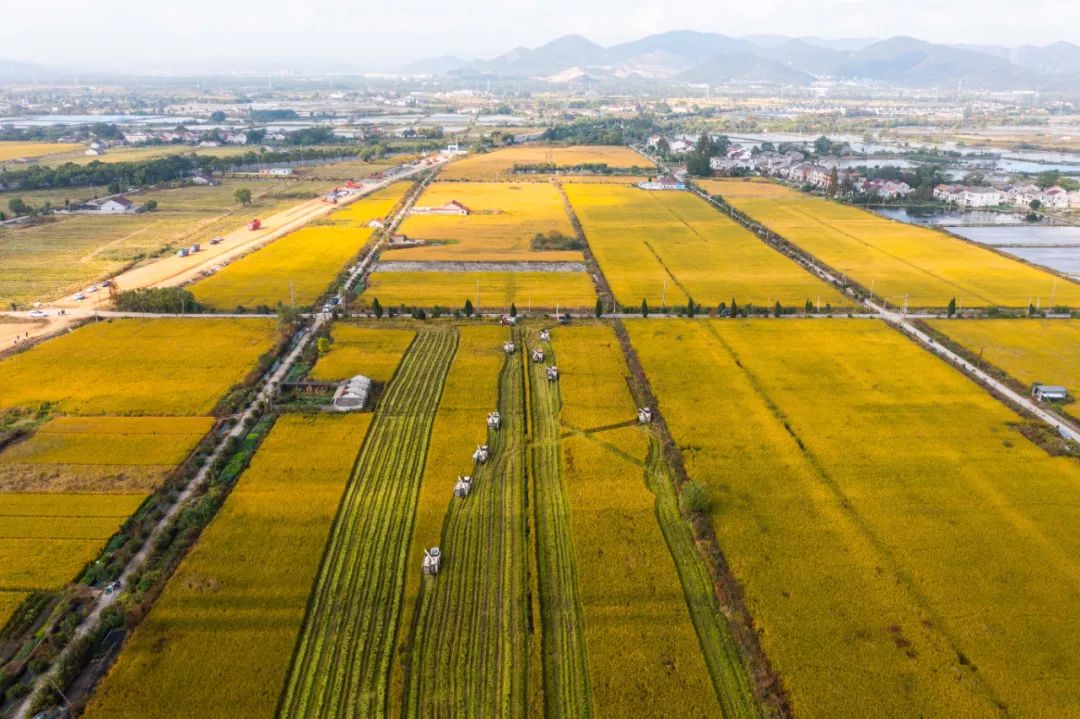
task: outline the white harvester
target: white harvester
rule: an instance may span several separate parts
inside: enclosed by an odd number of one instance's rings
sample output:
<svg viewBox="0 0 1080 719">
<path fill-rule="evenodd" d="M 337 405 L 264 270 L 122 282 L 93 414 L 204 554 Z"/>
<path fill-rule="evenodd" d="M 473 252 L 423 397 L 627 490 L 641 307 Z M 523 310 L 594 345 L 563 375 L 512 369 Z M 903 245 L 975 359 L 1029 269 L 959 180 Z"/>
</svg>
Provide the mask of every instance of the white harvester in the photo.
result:
<svg viewBox="0 0 1080 719">
<path fill-rule="evenodd" d="M 472 456 L 472 457 L 477 464 L 482 464 L 487 461 L 489 454 L 489 450 L 488 445 L 478 445 Z"/>
<path fill-rule="evenodd" d="M 439 571 L 441 563 L 441 550 L 437 547 L 424 550 L 424 557 L 422 563 L 422 573 L 430 575 L 437 575 Z"/>
<path fill-rule="evenodd" d="M 652 413 L 651 408 L 646 407 L 642 407 L 637 410 L 638 423 L 645 424 L 651 423 L 652 417 Z"/>
<path fill-rule="evenodd" d="M 554 381 L 558 380 L 559 375 L 559 371 L 556 365 L 551 365 L 546 368 L 546 376 L 549 381 Z"/>
<path fill-rule="evenodd" d="M 540 340 L 544 342 L 550 342 L 550 332 L 546 329 L 542 329 L 539 334 Z"/>
<path fill-rule="evenodd" d="M 544 361 L 545 357 L 544 353 L 542 349 L 537 348 L 533 350 L 531 355 L 532 359 L 535 363 L 541 363 Z"/>
<path fill-rule="evenodd" d="M 487 427 L 491 430 L 498 430 L 501 425 L 501 414 L 497 411 L 488 412 L 487 419 Z"/>
<path fill-rule="evenodd" d="M 463 498 L 467 497 L 471 489 L 472 477 L 468 476 L 458 476 L 454 489 L 454 496 L 457 497 Z"/>
<path fill-rule="evenodd" d="M 505 353 L 509 355 L 514 354 L 515 350 L 515 346 L 514 342 L 508 340 L 508 341 L 504 342 L 503 348 Z"/>
</svg>

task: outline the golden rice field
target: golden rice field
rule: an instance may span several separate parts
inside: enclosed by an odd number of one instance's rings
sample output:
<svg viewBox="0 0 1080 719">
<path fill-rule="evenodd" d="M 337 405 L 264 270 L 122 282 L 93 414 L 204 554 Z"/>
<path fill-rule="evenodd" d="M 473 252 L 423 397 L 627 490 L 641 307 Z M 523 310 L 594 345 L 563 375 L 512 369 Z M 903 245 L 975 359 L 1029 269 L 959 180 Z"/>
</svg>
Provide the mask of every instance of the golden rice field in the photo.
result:
<svg viewBox="0 0 1080 719">
<path fill-rule="evenodd" d="M 467 216 L 411 214 L 400 227 L 400 232 L 409 237 L 439 243 L 387 251 L 380 256 L 383 261 L 401 260 L 406 261 L 583 261 L 581 251 L 533 251 L 530 246 L 535 234 L 557 233 L 570 238 L 574 235 L 561 194 L 555 186 L 547 183 L 519 183 L 442 182 L 430 184 L 415 205 L 434 207 L 456 200 L 471 210 Z"/>
<path fill-rule="evenodd" d="M 654 495 L 646 488 L 644 463 L 648 446 L 648 433 L 638 426 L 619 429 L 633 442 L 616 453 L 608 443 L 612 430 L 566 435 L 561 442 L 562 469 L 569 509 L 572 541 L 584 629 L 593 707 L 597 716 L 616 717 L 650 716 L 689 717 L 721 715 L 676 568 L 657 520 Z M 635 420 L 636 407 L 626 385 L 628 371 L 618 342 L 610 326 L 591 325 L 555 329 L 553 340 L 560 368 L 561 418 L 564 426 L 581 431 Z"/>
<path fill-rule="evenodd" d="M 168 471 L 183 461 L 213 425 L 208 417 L 55 417 L 42 426 L 28 439 L 11 445 L 0 452 L 0 491 L 71 492 L 150 492 Z"/>
<path fill-rule="evenodd" d="M 554 164 L 560 167 L 572 167 L 584 164 L 605 164 L 613 168 L 643 168 L 646 173 L 654 167 L 652 162 L 626 146 L 574 146 L 524 145 L 466 157 L 447 164 L 439 174 L 442 180 L 505 180 L 512 177 L 514 164 L 529 165 Z"/>
<path fill-rule="evenodd" d="M 326 291 L 333 280 L 362 249 L 375 232 L 365 225 L 372 219 L 380 219 L 389 213 L 408 187 L 408 183 L 396 183 L 329 216 L 326 223 L 299 229 L 230 264 L 215 274 L 194 284 L 190 288 L 199 302 L 221 309 L 231 309 L 241 306 L 249 309 L 261 305 L 274 307 L 279 303 L 289 306 L 308 307 Z"/>
<path fill-rule="evenodd" d="M 279 419 L 222 508 L 175 573 L 151 611 L 127 641 L 120 658 L 100 684 L 87 710 L 88 717 L 206 717 L 227 714 L 249 717 L 273 717 L 305 612 L 306 604 L 341 497 L 372 416 L 366 413 L 345 415 L 284 415 Z"/>
<path fill-rule="evenodd" d="M 1019 418 L 964 376 L 877 321 L 735 322 L 634 320 L 626 325 L 691 476 L 712 491 L 714 527 L 727 562 L 740 584 L 767 656 L 780 674 L 796 717 L 1004 716 L 1073 716 L 1080 705 L 1080 667 L 1077 581 L 1080 577 L 1080 467 L 1071 459 L 1051 457 L 1025 439 L 1013 425 Z"/>
<path fill-rule="evenodd" d="M 0 493 L 0 558 L 0 592 L 22 592 L 58 589 L 75 578 L 84 565 L 95 557 L 104 543 L 143 500 L 144 494 L 42 494 Z"/>
<path fill-rule="evenodd" d="M 227 234 L 255 217 L 265 217 L 301 202 L 295 197 L 296 183 L 264 180 L 227 180 L 217 187 L 187 187 L 149 191 L 131 197 L 136 202 L 157 201 L 158 209 L 152 212 L 129 215 L 56 215 L 39 224 L 0 226 L 0 303 L 46 300 L 75 292 L 139 260 L 162 252 L 168 247 L 204 243 L 215 236 Z M 53 205 L 63 206 L 65 198 L 75 202 L 102 194 L 90 192 L 85 188 L 68 188 L 65 192 L 51 191 Z M 252 190 L 253 203 L 241 208 L 232 195 L 240 186 Z M 43 203 L 38 191 L 23 193 L 3 193 L 5 198 L 17 196 L 37 207 Z M 6 212 L 7 198 L 0 205 Z"/>
<path fill-rule="evenodd" d="M 488 435 L 485 419 L 488 412 L 498 407 L 498 378 L 503 365 L 502 343 L 509 336 L 506 328 L 489 325 L 461 327 L 453 360 L 446 378 L 432 428 L 416 508 L 407 564 L 410 570 L 406 578 L 400 623 L 403 635 L 412 626 L 422 575 L 412 569 L 420 565 L 425 548 L 439 545 L 454 483 L 458 474 L 468 474 L 473 468 L 471 453 L 474 446 L 485 442 Z M 405 666 L 397 654 L 391 674 L 391 697 L 394 702 L 402 694 Z"/>
<path fill-rule="evenodd" d="M 1039 383 L 1065 386 L 1073 396 L 1080 396 L 1080 320 L 985 320 L 959 321 L 931 320 L 926 322 L 933 328 L 1021 382 L 1028 385 Z M 1065 405 L 1066 411 L 1077 414 L 1076 404 Z"/>
<path fill-rule="evenodd" d="M 400 329 L 383 329 L 345 324 L 338 321 L 333 327 L 331 333 L 332 342 L 331 349 L 319 359 L 309 374 L 310 379 L 322 381 L 332 381 L 348 379 L 360 373 L 377 382 L 388 382 L 392 377 L 403 355 L 415 336 L 415 331 Z"/>
<path fill-rule="evenodd" d="M 375 272 L 369 276 L 363 296 L 365 300 L 378 299 L 384 307 L 398 305 L 432 307 L 436 305 L 454 308 L 461 308 L 466 300 L 470 300 L 478 312 L 506 310 L 514 302 L 519 309 L 538 308 L 590 309 L 594 306 L 596 297 L 592 281 L 588 273 L 572 272 Z"/>
<path fill-rule="evenodd" d="M 727 197 L 730 205 L 768 227 L 777 234 L 874 293 L 894 308 L 903 304 L 906 296 L 911 307 L 945 307 L 953 297 L 961 307 L 1050 305 L 1053 294 L 1053 304 L 1080 307 L 1080 284 L 941 232 L 883 218 L 869 212 L 774 185 L 724 180 L 707 183 L 707 191 Z"/>
<path fill-rule="evenodd" d="M 31 158 L 73 151 L 82 146 L 72 143 L 26 142 L 11 141 L 0 141 L 0 163 L 23 158 Z"/>
<path fill-rule="evenodd" d="M 606 185 L 569 185 L 565 188 L 586 234 L 591 250 L 620 304 L 636 308 L 644 298 L 653 309 L 687 304 L 687 294 L 700 304 L 715 306 L 735 300 L 741 307 L 748 303 L 770 307 L 779 301 L 786 306 L 803 306 L 808 299 L 815 304 L 839 306 L 847 304 L 838 292 L 768 246 L 701 199 L 688 192 L 649 192 L 630 187 Z"/>
<path fill-rule="evenodd" d="M 255 367 L 258 356 L 271 349 L 277 332 L 273 320 L 201 318 L 193 319 L 124 319 L 93 323 L 0 361 L 0 409 L 53 402 L 60 413 L 86 415 L 109 414 L 117 415 L 188 416 L 209 414 L 228 389 L 245 378 Z"/>
</svg>

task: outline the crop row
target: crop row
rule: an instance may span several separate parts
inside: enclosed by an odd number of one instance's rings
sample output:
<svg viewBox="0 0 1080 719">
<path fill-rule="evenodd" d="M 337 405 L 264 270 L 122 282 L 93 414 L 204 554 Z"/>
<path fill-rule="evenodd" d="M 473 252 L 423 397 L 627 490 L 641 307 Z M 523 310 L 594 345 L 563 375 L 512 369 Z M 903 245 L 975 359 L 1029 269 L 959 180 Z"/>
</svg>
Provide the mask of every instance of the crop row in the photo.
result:
<svg viewBox="0 0 1080 719">
<path fill-rule="evenodd" d="M 456 348 L 456 333 L 436 330 L 419 332 L 380 403 L 336 519 L 308 607 L 308 613 L 280 705 L 280 715 L 288 717 L 322 716 L 375 717 L 386 714 L 387 686 L 407 567 L 405 566 L 427 446 L 441 391 Z"/>
</svg>

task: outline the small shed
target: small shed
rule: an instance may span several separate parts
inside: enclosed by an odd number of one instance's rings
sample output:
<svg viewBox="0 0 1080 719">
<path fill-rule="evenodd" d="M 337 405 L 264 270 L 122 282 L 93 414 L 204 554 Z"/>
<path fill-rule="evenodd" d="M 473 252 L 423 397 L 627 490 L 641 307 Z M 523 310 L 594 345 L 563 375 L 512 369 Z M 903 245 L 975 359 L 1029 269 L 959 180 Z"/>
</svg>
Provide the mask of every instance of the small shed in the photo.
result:
<svg viewBox="0 0 1080 719">
<path fill-rule="evenodd" d="M 1065 401 L 1068 397 L 1068 390 L 1063 386 L 1035 383 L 1032 389 L 1032 396 L 1039 401 Z"/>
<path fill-rule="evenodd" d="M 333 403 L 335 409 L 341 411 L 353 411 L 362 410 L 365 406 L 373 384 L 370 379 L 362 375 L 358 375 L 340 385 L 335 392 Z"/>
</svg>

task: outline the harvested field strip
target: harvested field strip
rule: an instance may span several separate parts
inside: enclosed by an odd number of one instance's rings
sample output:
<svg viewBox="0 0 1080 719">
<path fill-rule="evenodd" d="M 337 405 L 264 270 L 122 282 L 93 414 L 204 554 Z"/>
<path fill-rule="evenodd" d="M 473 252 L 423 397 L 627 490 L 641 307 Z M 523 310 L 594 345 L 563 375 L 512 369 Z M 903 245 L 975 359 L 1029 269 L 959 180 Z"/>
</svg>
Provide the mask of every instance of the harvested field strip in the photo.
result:
<svg viewBox="0 0 1080 719">
<path fill-rule="evenodd" d="M 412 660 L 415 632 L 415 617 L 422 577 L 419 570 L 425 550 L 440 544 L 445 515 L 452 500 L 451 491 L 456 476 L 469 474 L 473 468 L 471 453 L 474 447 L 486 441 L 488 432 L 485 421 L 486 414 L 498 406 L 499 376 L 503 363 L 502 342 L 509 336 L 505 328 L 491 325 L 467 326 L 459 328 L 460 337 L 454 360 L 446 379 L 427 450 L 427 460 L 421 485 L 408 557 L 397 653 L 395 657 L 390 692 L 390 715 L 399 717 L 403 711 L 405 670 Z"/>
<path fill-rule="evenodd" d="M 521 352 L 508 358 L 499 380 L 499 409 L 503 418 L 502 427 L 490 435 L 490 458 L 473 472 L 474 488 L 466 499 L 454 499 L 446 516 L 441 543 L 444 563 L 438 576 L 424 578 L 417 618 L 415 648 L 407 681 L 407 715 L 415 717 L 524 717 L 527 713 L 532 633 L 529 623 L 527 510 L 524 444 L 524 381 Z"/>
<path fill-rule="evenodd" d="M 563 427 L 571 430 L 562 438 L 562 470 L 569 510 L 588 655 L 593 704 L 598 716 L 758 717 L 745 668 L 714 595 L 713 585 L 677 505 L 671 474 L 650 431 L 636 424 L 636 406 L 627 384 L 628 372 L 622 350 L 610 326 L 585 324 L 553 330 L 553 343 L 559 353 Z M 585 432 L 571 428 L 570 421 L 594 426 Z"/>
<path fill-rule="evenodd" d="M 407 329 L 384 329 L 351 325 L 339 322 L 332 327 L 331 336 L 333 341 L 330 351 L 319 359 L 308 377 L 314 380 L 345 380 L 361 373 L 376 382 L 388 382 L 396 370 L 404 353 L 413 339 L 415 333 Z"/>
<path fill-rule="evenodd" d="M 867 289 L 873 285 L 876 296 L 897 307 L 907 298 L 911 307 L 945 307 L 952 297 L 963 307 L 990 306 L 1026 307 L 1031 302 L 1049 306 L 1051 294 L 1057 304 L 1080 307 L 1080 284 L 936 230 L 893 221 L 863 210 L 774 185 L 723 180 L 702 182 L 707 192 L 720 194 L 730 205 Z"/>
<path fill-rule="evenodd" d="M 1076 597 L 1071 588 L 1080 574 L 1080 543 L 1070 528 L 1080 519 L 1080 469 L 1073 460 L 1049 457 L 1015 430 L 1019 418 L 963 376 L 879 322 L 856 320 L 842 323 L 806 323 L 784 328 L 744 322 L 626 323 L 669 425 L 682 448 L 690 476 L 712 490 L 715 533 L 759 627 L 766 652 L 785 681 L 795 715 L 852 716 L 992 716 L 1000 714 L 1064 716 L 1080 704 L 1075 685 L 1063 678 L 1076 674 Z M 711 395 L 707 413 L 701 410 L 701 386 L 724 386 L 725 392 Z M 1055 610 L 1031 612 L 1032 605 Z"/>
<path fill-rule="evenodd" d="M 449 273 L 427 272 L 375 272 L 369 276 L 362 300 L 370 301 L 376 298 L 385 306 L 399 305 L 430 307 L 437 306 L 460 308 L 467 299 L 476 306 L 477 311 L 507 310 L 513 302 L 520 308 L 544 308 L 587 309 L 593 307 L 596 297 L 591 277 L 587 273 L 539 272 L 459 272 Z"/>
<path fill-rule="evenodd" d="M 528 362 L 528 385 L 532 415 L 530 453 L 533 493 L 531 498 L 536 530 L 534 540 L 537 553 L 542 625 L 544 700 L 547 717 L 587 717 L 593 715 L 585 639 L 571 531 L 570 514 L 562 468 L 559 419 L 562 402 L 558 383 L 546 379 L 546 365 L 558 363 L 550 346 L 544 347 L 536 334 L 529 332 L 528 348 L 544 348 L 548 355 L 542 363 Z"/>
<path fill-rule="evenodd" d="M 125 518 L 133 512 L 143 500 L 143 494 L 107 494 L 99 495 L 32 493 L 28 494 L 16 493 L 0 493 L 0 516 L 11 517 L 94 517 Z"/>
<path fill-rule="evenodd" d="M 57 402 L 57 410 L 67 414 L 94 415 L 208 415 L 228 389 L 245 378 L 256 366 L 258 357 L 272 348 L 276 333 L 273 320 L 253 319 L 204 318 L 197 320 L 158 318 L 154 319 L 121 319 L 89 324 L 16 355 L 0 360 L 0 409 L 17 406 L 35 406 L 43 402 Z"/>
<path fill-rule="evenodd" d="M 86 716 L 115 719 L 205 717 L 222 715 L 224 706 L 237 717 L 273 717 L 304 616 L 304 609 L 337 508 L 372 415 L 359 413 L 346 415 L 285 415 L 279 418 L 218 514 L 177 570 L 148 615 L 131 635 L 115 665 L 99 685 Z"/>
<path fill-rule="evenodd" d="M 386 715 L 388 681 L 407 569 L 405 565 L 429 438 L 444 382 L 456 348 L 456 333 L 444 330 L 420 330 L 380 402 L 338 514 L 314 588 L 303 629 L 280 704 L 280 715 L 288 717 L 328 716 L 349 717 L 377 717 Z"/>
<path fill-rule="evenodd" d="M 559 168 L 568 168 L 588 164 L 605 164 L 612 168 L 639 168 L 643 173 L 654 169 L 653 163 L 627 146 L 572 146 L 524 145 L 466 157 L 448 164 L 440 173 L 440 180 L 518 180 L 518 176 L 513 174 L 514 165 L 554 165 Z M 521 175 L 522 181 L 546 179 L 547 174 L 537 174 Z"/>
</svg>

